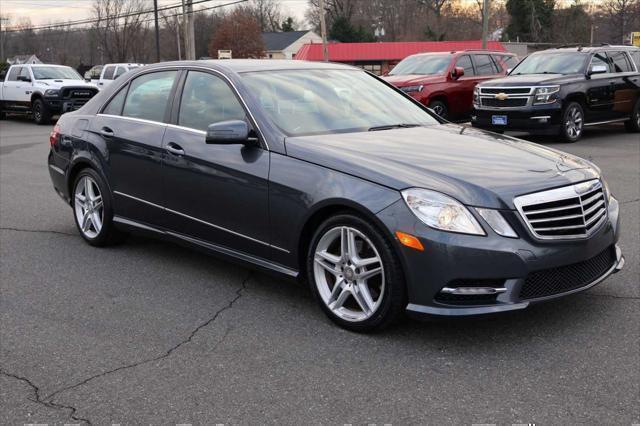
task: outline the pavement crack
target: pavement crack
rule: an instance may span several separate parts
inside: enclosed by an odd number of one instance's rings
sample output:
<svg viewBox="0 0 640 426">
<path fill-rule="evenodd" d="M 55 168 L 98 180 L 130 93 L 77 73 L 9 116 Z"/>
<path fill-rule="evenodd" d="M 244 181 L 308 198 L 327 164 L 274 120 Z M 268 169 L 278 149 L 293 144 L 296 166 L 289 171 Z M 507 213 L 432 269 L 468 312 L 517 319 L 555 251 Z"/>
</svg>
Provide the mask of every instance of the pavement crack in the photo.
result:
<svg viewBox="0 0 640 426">
<path fill-rule="evenodd" d="M 0 227 L 0 230 L 5 230 L 17 232 L 36 233 L 47 233 L 59 235 L 72 236 L 77 236 L 77 234 L 60 231 L 48 230 L 28 229 L 24 228 L 8 227 Z"/>
<path fill-rule="evenodd" d="M 638 199 L 627 200 L 625 201 L 621 201 L 620 204 L 623 205 L 633 203 L 640 201 L 640 198 L 636 198 Z"/>
<path fill-rule="evenodd" d="M 193 338 L 197 335 L 199 331 L 214 323 L 222 313 L 232 308 L 233 306 L 242 296 L 243 291 L 247 288 L 247 285 L 252 276 L 251 272 L 243 280 L 239 288 L 236 290 L 235 295 L 228 303 L 218 310 L 207 320 L 199 325 L 184 339 L 170 348 L 162 354 L 158 356 L 118 367 L 101 373 L 96 374 L 76 383 L 57 390 L 45 397 L 42 401 L 50 401 L 56 396 L 62 393 L 82 386 L 96 379 L 121 371 L 133 368 L 153 362 L 162 360 L 168 357 L 179 348 L 191 342 Z M 213 348 L 215 349 L 223 342 L 231 330 L 229 328 Z"/>
<path fill-rule="evenodd" d="M 29 379 L 15 374 L 9 373 L 0 368 L 0 374 L 9 377 L 27 384 L 33 390 L 33 398 L 27 398 L 30 400 L 38 404 L 51 409 L 66 410 L 70 410 L 69 416 L 72 420 L 85 423 L 92 426 L 91 420 L 77 416 L 77 410 L 75 407 L 53 402 L 42 398 L 40 394 L 40 388 Z"/>
</svg>

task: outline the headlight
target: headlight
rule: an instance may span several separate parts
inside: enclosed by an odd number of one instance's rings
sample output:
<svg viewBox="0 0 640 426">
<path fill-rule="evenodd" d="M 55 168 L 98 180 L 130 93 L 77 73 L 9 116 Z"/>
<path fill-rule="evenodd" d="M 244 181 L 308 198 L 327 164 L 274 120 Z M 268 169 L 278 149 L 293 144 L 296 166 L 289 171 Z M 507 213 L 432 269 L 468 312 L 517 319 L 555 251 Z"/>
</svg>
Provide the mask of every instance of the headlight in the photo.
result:
<svg viewBox="0 0 640 426">
<path fill-rule="evenodd" d="M 59 94 L 59 90 L 57 89 L 47 89 L 44 94 L 45 96 L 49 97 L 58 96 Z"/>
<path fill-rule="evenodd" d="M 479 87 L 476 86 L 474 89 L 473 94 L 473 105 L 477 107 L 480 105 L 479 94 L 480 96 L 480 91 Z"/>
<path fill-rule="evenodd" d="M 400 91 L 401 90 L 406 93 L 415 92 L 420 92 L 423 90 L 424 86 L 422 85 L 415 85 L 413 86 L 408 86 L 400 87 Z"/>
<path fill-rule="evenodd" d="M 533 105 L 544 104 L 550 104 L 556 102 L 558 98 L 558 93 L 561 87 L 557 86 L 549 86 L 545 87 L 540 87 L 536 89 L 534 97 Z"/>
<path fill-rule="evenodd" d="M 467 208 L 457 201 L 450 197 L 435 191 L 417 188 L 413 188 L 402 191 L 402 195 L 406 203 L 413 213 L 424 223 L 428 226 L 436 229 L 453 232 L 477 235 L 486 235 L 483 229 Z"/>
<path fill-rule="evenodd" d="M 491 209 L 477 208 L 475 209 L 481 216 L 497 234 L 507 237 L 512 238 L 517 238 L 518 236 L 499 211 Z"/>
</svg>

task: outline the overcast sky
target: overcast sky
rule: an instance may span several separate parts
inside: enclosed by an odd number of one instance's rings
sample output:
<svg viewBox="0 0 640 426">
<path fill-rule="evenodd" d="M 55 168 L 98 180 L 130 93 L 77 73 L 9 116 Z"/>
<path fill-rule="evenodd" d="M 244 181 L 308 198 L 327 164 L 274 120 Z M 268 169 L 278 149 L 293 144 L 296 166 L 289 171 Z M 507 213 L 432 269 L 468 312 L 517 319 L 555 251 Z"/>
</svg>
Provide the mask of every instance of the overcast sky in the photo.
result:
<svg viewBox="0 0 640 426">
<path fill-rule="evenodd" d="M 32 24 L 37 25 L 47 24 L 59 21 L 64 21 L 82 19 L 91 17 L 91 10 L 94 0 L 0 0 L 0 15 L 10 18 L 10 25 L 16 23 L 20 17 L 27 17 L 31 19 Z M 284 14 L 293 16 L 300 23 L 304 23 L 304 15 L 308 2 L 307 0 L 279 0 L 282 6 Z M 209 7 L 230 2 L 231 0 L 211 0 L 201 5 L 194 6 L 196 9 L 200 7 Z M 180 4 L 182 0 L 158 0 L 158 5 L 171 5 Z M 149 6 L 150 10 L 153 6 L 153 0 L 144 0 Z"/>
</svg>

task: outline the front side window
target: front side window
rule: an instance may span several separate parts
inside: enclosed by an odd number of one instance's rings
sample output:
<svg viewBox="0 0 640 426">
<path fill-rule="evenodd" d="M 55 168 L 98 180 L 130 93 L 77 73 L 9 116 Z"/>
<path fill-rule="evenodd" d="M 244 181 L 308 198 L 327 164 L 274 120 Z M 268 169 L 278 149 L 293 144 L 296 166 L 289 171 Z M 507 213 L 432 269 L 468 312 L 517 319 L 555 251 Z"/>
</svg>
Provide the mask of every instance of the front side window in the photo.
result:
<svg viewBox="0 0 640 426">
<path fill-rule="evenodd" d="M 112 80 L 115 72 L 115 66 L 109 66 L 105 69 L 103 79 L 106 80 Z"/>
<path fill-rule="evenodd" d="M 177 71 L 163 71 L 146 74 L 136 78 L 131 82 L 122 113 L 123 116 L 148 120 L 162 122 L 164 118 Z"/>
<path fill-rule="evenodd" d="M 185 83 L 181 100 L 178 121 L 179 125 L 199 130 L 206 131 L 209 125 L 213 123 L 230 120 L 244 120 L 246 116 L 243 108 L 231 88 L 219 77 L 203 72 L 189 71 Z"/>
<path fill-rule="evenodd" d="M 493 61 L 489 55 L 474 55 L 474 58 L 477 74 L 481 76 L 488 75 L 493 75 L 499 73 Z"/>
<path fill-rule="evenodd" d="M 583 74 L 588 60 L 588 54 L 580 52 L 542 52 L 532 54 L 526 58 L 516 66 L 510 75 L 537 74 Z"/>
<path fill-rule="evenodd" d="M 127 70 L 125 67 L 121 66 L 120 65 L 117 69 L 116 73 L 114 75 L 114 80 L 116 79 L 127 72 Z"/>
<path fill-rule="evenodd" d="M 90 71 L 90 78 L 93 79 L 99 79 L 103 68 L 102 66 L 94 66 Z"/>
<path fill-rule="evenodd" d="M 463 56 L 462 56 L 457 60 L 456 67 L 460 67 L 464 69 L 464 75 L 467 76 L 473 76 L 476 74 L 475 73 L 470 56 L 466 55 L 465 55 Z"/>
<path fill-rule="evenodd" d="M 69 67 L 36 66 L 33 66 L 32 69 L 34 76 L 34 80 L 41 80 L 64 79 L 79 80 L 83 80 L 81 76 L 73 69 Z"/>
<path fill-rule="evenodd" d="M 451 61 L 451 54 L 444 54 L 440 55 L 425 55 L 411 56 L 399 62 L 389 74 L 392 75 L 429 75 L 444 74 L 446 71 Z"/>
<path fill-rule="evenodd" d="M 632 67 L 627 58 L 627 55 L 623 52 L 617 51 L 619 52 L 608 52 L 609 57 L 613 68 L 613 72 L 619 73 L 632 71 Z"/>
<path fill-rule="evenodd" d="M 304 69 L 268 72 L 253 72 L 242 74 L 244 82 L 263 110 L 282 131 L 291 136 L 374 130 L 389 126 L 406 125 L 425 126 L 439 124 L 436 119 L 414 102 L 363 71 L 353 70 L 324 70 Z"/>
<path fill-rule="evenodd" d="M 593 70 L 595 66 L 596 67 L 604 67 L 607 69 L 607 73 L 610 72 L 610 68 L 608 59 L 604 52 L 600 52 L 594 54 L 591 61 L 590 70 Z"/>
<path fill-rule="evenodd" d="M 12 67 L 8 75 L 8 81 L 17 81 L 18 79 L 18 75 L 20 75 L 20 71 L 25 67 Z"/>
</svg>

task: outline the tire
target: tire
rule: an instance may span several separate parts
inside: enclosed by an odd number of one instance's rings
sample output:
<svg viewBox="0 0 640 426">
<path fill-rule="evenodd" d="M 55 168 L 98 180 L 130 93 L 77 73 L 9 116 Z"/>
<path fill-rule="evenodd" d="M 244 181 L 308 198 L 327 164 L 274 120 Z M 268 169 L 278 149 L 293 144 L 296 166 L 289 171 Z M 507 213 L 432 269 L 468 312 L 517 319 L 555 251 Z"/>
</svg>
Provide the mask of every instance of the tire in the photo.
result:
<svg viewBox="0 0 640 426">
<path fill-rule="evenodd" d="M 39 125 L 45 125 L 51 123 L 51 114 L 48 108 L 45 104 L 42 99 L 36 99 L 33 103 L 32 108 L 32 112 L 33 118 L 35 123 Z"/>
<path fill-rule="evenodd" d="M 578 141 L 582 136 L 584 128 L 584 111 L 580 103 L 576 102 L 569 102 L 563 112 L 561 124 L 560 136 L 565 142 L 574 143 Z"/>
<path fill-rule="evenodd" d="M 633 133 L 640 133 L 640 98 L 636 103 L 631 116 L 631 120 L 625 121 L 625 128 L 628 132 Z"/>
<path fill-rule="evenodd" d="M 438 100 L 434 100 L 429 103 L 428 108 L 429 108 L 434 111 L 437 115 L 446 120 L 448 120 L 449 113 L 448 112 L 448 108 L 446 104 L 442 101 Z"/>
<path fill-rule="evenodd" d="M 85 168 L 78 173 L 74 182 L 71 195 L 72 199 L 72 208 L 76 225 L 81 236 L 92 246 L 107 246 L 121 241 L 124 234 L 115 228 L 113 221 L 113 206 L 111 193 L 103 178 L 93 169 Z M 89 194 L 90 204 L 86 205 L 87 194 Z"/>
<path fill-rule="evenodd" d="M 6 112 L 4 111 L 2 103 L 0 101 L 0 120 L 5 120 L 6 118 Z"/>
<path fill-rule="evenodd" d="M 369 222 L 351 214 L 342 214 L 326 220 L 316 231 L 311 241 L 307 255 L 306 267 L 308 280 L 312 291 L 325 314 L 336 324 L 346 329 L 357 332 L 371 332 L 384 328 L 401 317 L 406 303 L 406 287 L 402 268 L 390 242 Z M 342 249 L 343 241 L 353 241 L 346 250 Z"/>
</svg>

